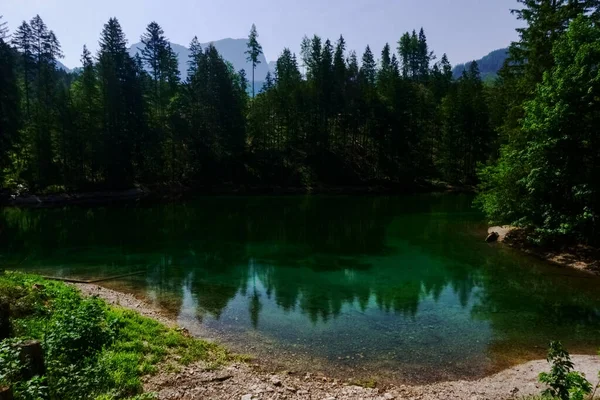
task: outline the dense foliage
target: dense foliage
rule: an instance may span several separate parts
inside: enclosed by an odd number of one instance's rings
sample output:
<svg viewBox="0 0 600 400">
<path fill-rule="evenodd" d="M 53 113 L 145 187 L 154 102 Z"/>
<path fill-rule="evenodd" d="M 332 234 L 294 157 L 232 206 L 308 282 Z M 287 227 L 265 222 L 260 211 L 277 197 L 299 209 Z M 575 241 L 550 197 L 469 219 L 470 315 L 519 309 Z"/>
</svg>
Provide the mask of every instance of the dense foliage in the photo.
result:
<svg viewBox="0 0 600 400">
<path fill-rule="evenodd" d="M 505 110 L 499 130 L 502 145 L 498 161 L 482 170 L 480 204 L 494 222 L 517 224 L 531 229 L 533 239 L 539 242 L 575 241 L 598 244 L 600 221 L 600 138 L 597 131 L 600 121 L 600 73 L 598 66 L 600 59 L 600 33 L 598 1 L 545 1 L 521 0 L 525 7 L 516 13 L 527 23 L 527 27 L 520 30 L 521 40 L 511 46 L 509 63 L 504 67 L 501 78 L 496 84 L 499 102 Z"/>
<path fill-rule="evenodd" d="M 173 370 L 200 358 L 216 365 L 228 357 L 224 350 L 216 345 L 192 338 L 133 312 L 109 307 L 102 301 L 96 298 L 82 298 L 76 289 L 61 283 L 46 281 L 38 277 L 11 273 L 0 276 L 0 303 L 9 303 L 14 337 L 0 341 L 0 387 L 12 386 L 16 400 L 51 399 L 109 399 L 129 398 L 138 400 L 154 398 L 148 395 L 142 395 L 141 377 L 156 371 L 158 364 L 168 362 Z M 20 356 L 19 345 L 27 339 L 37 339 L 43 344 L 46 371 L 44 375 L 27 379 L 23 375 L 24 360 Z"/>
<path fill-rule="evenodd" d="M 101 32 L 99 52 L 94 56 L 84 47 L 81 60 L 83 67 L 71 75 L 56 69 L 56 59 L 61 57 L 60 44 L 38 15 L 0 42 L 2 87 L 0 164 L 6 188 L 28 188 L 34 191 L 129 187 L 134 183 L 204 185 L 228 183 L 296 186 L 392 183 L 410 186 L 423 179 L 438 179 L 457 184 L 474 184 L 476 162 L 487 160 L 491 151 L 489 117 L 485 99 L 486 95 L 475 64 L 458 80 L 452 80 L 452 69 L 445 55 L 436 64 L 423 30 L 402 35 L 396 51 L 387 44 L 378 58 L 368 46 L 361 58 L 348 50 L 342 36 L 336 43 L 316 37 L 303 39 L 300 58 L 285 49 L 277 61 L 276 72 L 268 77 L 258 95 L 249 98 L 247 75 L 255 71 L 234 71 L 212 45 L 202 49 L 197 39 L 192 40 L 188 71 L 179 71 L 176 57 L 161 27 L 152 21 L 141 38 L 144 48 L 136 57 L 129 57 L 123 32 L 117 19 L 110 19 Z M 256 67 L 261 51 L 256 26 L 252 27 L 248 43 L 247 59 Z"/>
</svg>

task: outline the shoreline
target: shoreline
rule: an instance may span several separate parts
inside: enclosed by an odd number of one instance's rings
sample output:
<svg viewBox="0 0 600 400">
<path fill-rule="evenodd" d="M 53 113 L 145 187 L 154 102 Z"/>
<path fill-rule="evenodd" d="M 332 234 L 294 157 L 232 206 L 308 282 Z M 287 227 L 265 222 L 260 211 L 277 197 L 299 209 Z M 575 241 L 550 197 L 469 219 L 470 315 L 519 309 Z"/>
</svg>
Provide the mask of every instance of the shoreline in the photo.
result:
<svg viewBox="0 0 600 400">
<path fill-rule="evenodd" d="M 562 248 L 542 247 L 536 246 L 530 243 L 527 239 L 527 231 L 523 229 L 508 225 L 504 226 L 493 226 L 488 229 L 488 234 L 498 233 L 497 242 L 501 243 L 526 254 L 531 255 L 549 263 L 562 267 L 574 269 L 595 275 L 600 275 L 600 249 L 593 248 L 589 246 L 580 245 L 570 246 Z"/>
<path fill-rule="evenodd" d="M 277 196 L 300 195 L 393 195 L 427 193 L 473 193 L 475 188 L 454 186 L 440 182 L 421 182 L 412 184 L 386 183 L 375 183 L 371 185 L 338 185 L 294 186 L 260 185 L 221 185 L 192 187 L 180 186 L 159 186 L 151 187 L 139 185 L 128 189 L 82 192 L 67 192 L 51 194 L 16 194 L 0 191 L 0 207 L 41 208 L 48 208 L 74 205 L 81 206 L 100 206 L 104 205 L 149 202 L 177 202 L 193 196 L 217 196 L 222 195 L 245 196 Z"/>
<path fill-rule="evenodd" d="M 406 385 L 386 384 L 374 388 L 359 386 L 350 382 L 332 378 L 323 374 L 314 374 L 309 371 L 284 371 L 260 360 L 249 363 L 235 363 L 218 370 L 211 370 L 200 364 L 192 365 L 177 373 L 160 373 L 145 379 L 144 384 L 145 390 L 158 392 L 159 399 L 224 398 L 239 399 L 339 399 L 375 399 L 379 400 L 406 399 L 432 400 L 437 399 L 463 399 L 467 400 L 482 399 L 510 399 L 539 394 L 543 388 L 537 380 L 537 374 L 550 369 L 546 360 L 535 360 L 506 369 L 496 374 L 472 381 L 464 380 L 449 381 L 423 385 Z M 160 309 L 132 295 L 93 284 L 72 284 L 86 296 L 98 296 L 109 304 L 129 309 L 171 327 L 178 327 L 176 319 L 168 316 Z M 587 355 L 572 355 L 576 370 L 583 371 L 594 386 L 598 381 L 598 372 L 600 368 L 600 357 Z M 366 382 L 365 386 L 372 386 Z"/>
</svg>

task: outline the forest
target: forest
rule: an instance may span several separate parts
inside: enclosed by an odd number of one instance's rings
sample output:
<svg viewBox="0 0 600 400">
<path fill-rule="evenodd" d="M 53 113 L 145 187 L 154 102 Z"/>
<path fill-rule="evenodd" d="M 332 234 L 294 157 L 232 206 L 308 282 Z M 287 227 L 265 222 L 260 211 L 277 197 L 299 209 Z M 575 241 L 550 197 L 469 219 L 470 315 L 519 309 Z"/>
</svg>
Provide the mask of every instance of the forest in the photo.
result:
<svg viewBox="0 0 600 400">
<path fill-rule="evenodd" d="M 368 46 L 360 55 L 349 49 L 342 35 L 333 41 L 316 36 L 303 38 L 299 56 L 284 48 L 262 88 L 254 88 L 254 71 L 234 70 L 211 45 L 202 49 L 197 38 L 192 39 L 188 71 L 178 71 L 177 58 L 159 24 L 151 21 L 141 39 L 146 48 L 134 58 L 127 53 L 127 40 L 116 17 L 109 20 L 102 29 L 96 55 L 83 46 L 80 71 L 67 73 L 55 67 L 62 55 L 59 40 L 39 15 L 9 33 L 4 24 L 0 30 L 0 185 L 10 191 L 78 191 L 127 188 L 135 184 L 198 187 L 223 184 L 295 187 L 330 186 L 394 186 L 409 189 L 430 181 L 478 188 L 477 203 L 493 222 L 514 224 L 531 228 L 534 241 L 573 241 L 598 244 L 600 201 L 600 140 L 596 128 L 600 122 L 600 33 L 598 0 L 517 0 L 513 12 L 523 23 L 518 40 L 510 45 L 508 59 L 496 79 L 484 84 L 475 61 L 455 80 L 447 54 L 437 57 L 429 47 L 424 29 L 409 31 L 377 53 Z M 262 51 L 254 24 L 249 35 L 247 57 L 255 66 Z"/>
</svg>

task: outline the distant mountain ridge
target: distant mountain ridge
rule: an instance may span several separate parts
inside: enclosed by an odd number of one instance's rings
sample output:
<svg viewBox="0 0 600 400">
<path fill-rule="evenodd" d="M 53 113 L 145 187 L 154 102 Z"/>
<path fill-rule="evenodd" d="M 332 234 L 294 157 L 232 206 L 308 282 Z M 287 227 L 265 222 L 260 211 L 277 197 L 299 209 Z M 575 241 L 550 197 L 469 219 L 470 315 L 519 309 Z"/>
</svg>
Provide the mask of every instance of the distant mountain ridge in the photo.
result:
<svg viewBox="0 0 600 400">
<path fill-rule="evenodd" d="M 476 61 L 479 67 L 481 74 L 482 80 L 488 80 L 496 78 L 499 70 L 501 69 L 505 61 L 508 57 L 508 48 L 503 48 L 491 52 L 482 58 Z M 453 77 L 456 79 L 460 78 L 463 72 L 469 68 L 472 62 L 468 62 L 466 63 L 456 65 L 453 70 Z"/>
<path fill-rule="evenodd" d="M 247 49 L 247 39 L 234 39 L 229 38 L 202 44 L 203 49 L 212 43 L 224 59 L 232 64 L 236 71 L 244 69 L 250 82 L 252 78 L 252 64 L 246 61 L 247 56 L 245 53 Z M 187 47 L 175 43 L 171 43 L 171 47 L 178 57 L 178 65 L 181 78 L 187 77 L 188 63 L 190 51 Z M 263 81 L 269 71 L 269 64 L 262 53 L 259 57 L 260 64 L 256 65 L 255 76 L 255 82 Z M 133 56 L 144 48 L 143 43 L 139 42 L 129 46 L 129 54 Z M 261 88 L 257 84 L 257 89 Z"/>
<path fill-rule="evenodd" d="M 72 72 L 72 70 L 64 65 L 63 63 L 57 60 L 56 61 L 56 68 L 60 70 L 62 70 L 68 73 Z"/>
</svg>

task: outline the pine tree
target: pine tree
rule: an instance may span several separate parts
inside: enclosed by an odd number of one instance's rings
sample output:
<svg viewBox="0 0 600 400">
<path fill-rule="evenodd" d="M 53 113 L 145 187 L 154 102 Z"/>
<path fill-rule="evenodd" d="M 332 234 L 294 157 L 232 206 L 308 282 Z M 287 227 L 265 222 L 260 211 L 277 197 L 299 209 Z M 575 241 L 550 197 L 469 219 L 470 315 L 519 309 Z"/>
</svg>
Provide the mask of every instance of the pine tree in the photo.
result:
<svg viewBox="0 0 600 400">
<path fill-rule="evenodd" d="M 34 63 L 33 50 L 33 38 L 30 25 L 25 21 L 20 25 L 13 36 L 13 45 L 20 51 L 23 76 L 23 84 L 25 97 L 26 111 L 26 116 L 29 120 L 31 113 L 31 83 L 33 79 L 33 67 Z"/>
<path fill-rule="evenodd" d="M 134 176 L 133 163 L 134 141 L 137 136 L 143 134 L 137 129 L 139 123 L 143 123 L 144 119 L 140 114 L 143 110 L 143 101 L 138 86 L 135 63 L 128 54 L 125 37 L 117 18 L 111 18 L 105 25 L 101 35 L 98 57 L 98 72 L 101 95 L 103 142 L 102 157 L 105 182 L 112 187 L 124 187 L 129 185 L 133 182 Z"/>
<path fill-rule="evenodd" d="M 157 22 L 151 22 L 146 29 L 146 33 L 140 38 L 144 46 L 141 52 L 141 60 L 150 74 L 152 91 L 148 99 L 153 112 L 150 117 L 150 131 L 147 133 L 144 148 L 140 149 L 144 164 L 143 170 L 151 176 L 158 176 L 164 171 L 170 171 L 169 176 L 171 181 L 175 181 L 176 147 L 175 131 L 169 126 L 170 116 L 168 112 L 168 106 L 178 91 L 179 78 L 178 63 L 177 58 L 163 30 Z"/>
<path fill-rule="evenodd" d="M 30 42 L 33 68 L 32 93 L 31 99 L 34 106 L 31 115 L 31 127 L 29 133 L 34 135 L 32 157 L 29 161 L 31 173 L 35 176 L 34 180 L 42 187 L 52 184 L 57 182 L 57 166 L 53 161 L 60 145 L 63 141 L 59 136 L 61 121 L 58 115 L 57 100 L 56 96 L 59 92 L 57 85 L 56 66 L 56 57 L 62 57 L 59 43 L 53 32 L 49 30 L 40 16 L 36 15 L 30 22 Z"/>
<path fill-rule="evenodd" d="M 97 70 L 90 52 L 84 44 L 81 60 L 83 68 L 81 74 L 71 87 L 75 114 L 75 123 L 77 138 L 75 147 L 80 155 L 76 173 L 78 184 L 89 183 L 96 183 L 100 178 L 101 167 L 103 160 L 99 158 L 102 153 L 102 143 L 100 133 L 101 122 L 100 103 L 100 94 L 98 86 Z"/>
<path fill-rule="evenodd" d="M 199 42 L 197 37 L 195 36 L 192 40 L 189 47 L 190 52 L 189 54 L 189 58 L 187 62 L 188 66 L 188 70 L 187 73 L 189 78 L 197 73 L 198 64 L 200 59 L 203 55 L 203 50 Z"/>
<path fill-rule="evenodd" d="M 17 60 L 16 53 L 0 36 L 0 186 L 2 186 L 4 178 L 2 174 L 5 168 L 11 167 L 9 156 L 14 146 L 17 142 L 20 125 L 20 106 L 19 91 L 16 74 Z"/>
<path fill-rule="evenodd" d="M 377 72 L 374 56 L 369 46 L 367 46 L 363 55 L 362 60 L 362 64 L 360 70 L 361 76 L 365 83 L 369 85 L 374 85 L 376 80 Z"/>
<path fill-rule="evenodd" d="M 260 64 L 259 56 L 263 53 L 262 47 L 258 41 L 258 33 L 255 24 L 253 24 L 249 35 L 247 46 L 248 50 L 246 52 L 247 56 L 247 61 L 252 63 L 252 97 L 255 98 L 255 70 L 257 65 Z"/>
<path fill-rule="evenodd" d="M 417 52 L 418 76 L 419 81 L 426 81 L 429 75 L 430 63 L 433 58 L 433 54 L 429 52 L 426 36 L 423 28 L 421 28 L 419 34 L 418 39 Z"/>
<path fill-rule="evenodd" d="M 6 42 L 6 40 L 8 37 L 8 31 L 7 22 L 2 22 L 3 15 L 0 15 L 0 40 L 2 40 Z"/>
<path fill-rule="evenodd" d="M 411 70 L 410 65 L 410 59 L 412 51 L 412 44 L 410 35 L 407 31 L 407 33 L 403 34 L 401 38 L 398 43 L 398 48 L 397 48 L 401 63 L 402 76 L 405 78 L 409 78 Z"/>
</svg>

